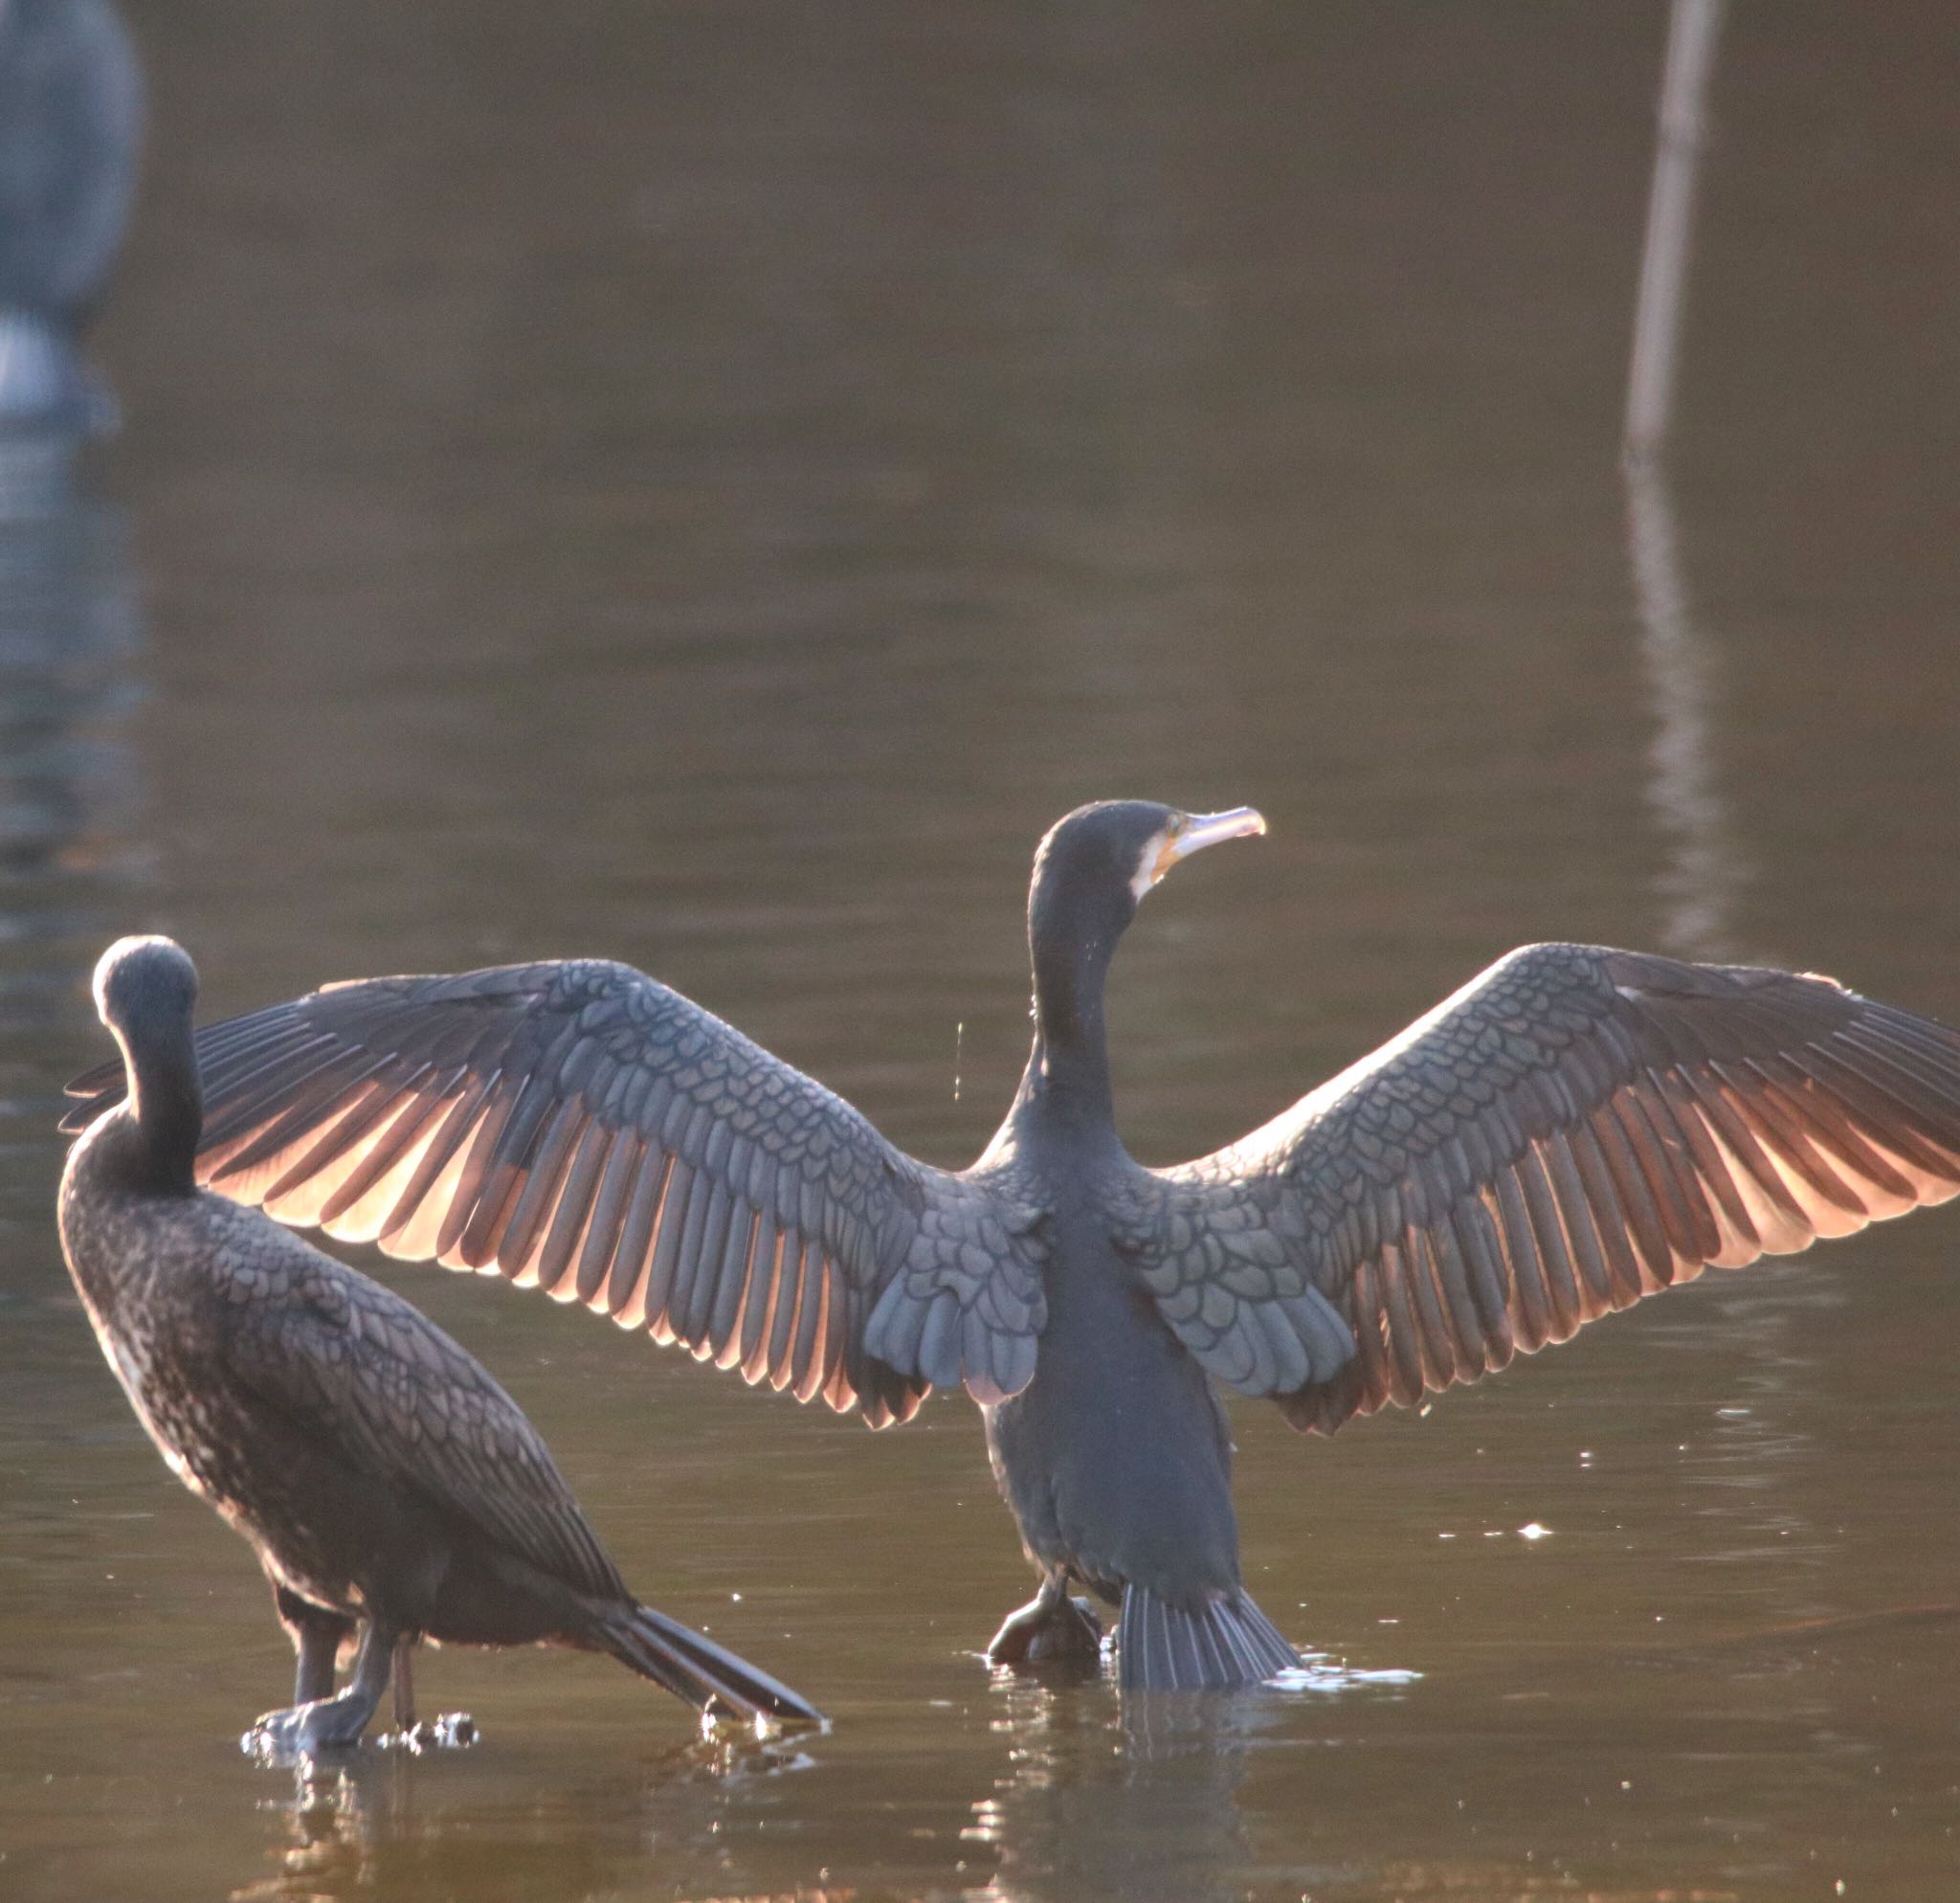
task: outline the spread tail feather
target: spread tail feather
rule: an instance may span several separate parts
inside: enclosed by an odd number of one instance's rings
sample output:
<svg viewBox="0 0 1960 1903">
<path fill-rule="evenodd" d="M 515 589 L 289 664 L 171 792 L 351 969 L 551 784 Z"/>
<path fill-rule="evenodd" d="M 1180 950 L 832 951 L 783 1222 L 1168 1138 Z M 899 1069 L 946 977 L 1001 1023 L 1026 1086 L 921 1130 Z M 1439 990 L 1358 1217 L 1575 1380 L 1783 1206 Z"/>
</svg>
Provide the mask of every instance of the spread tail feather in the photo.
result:
<svg viewBox="0 0 1960 1903">
<path fill-rule="evenodd" d="M 710 1640 L 651 1607 L 640 1604 L 629 1617 L 605 1628 L 600 1643 L 613 1657 L 703 1711 L 712 1706 L 746 1720 L 763 1713 L 780 1718 L 820 1724 L 827 1722 L 820 1712 L 792 1690 Z"/>
<path fill-rule="evenodd" d="M 1256 1684 L 1301 1664 L 1300 1657 L 1242 1588 L 1233 1598 L 1209 1601 L 1192 1612 L 1176 1608 L 1144 1588 L 1131 1583 L 1124 1589 L 1119 1634 L 1120 1685 L 1126 1691 L 1225 1690 Z"/>
</svg>

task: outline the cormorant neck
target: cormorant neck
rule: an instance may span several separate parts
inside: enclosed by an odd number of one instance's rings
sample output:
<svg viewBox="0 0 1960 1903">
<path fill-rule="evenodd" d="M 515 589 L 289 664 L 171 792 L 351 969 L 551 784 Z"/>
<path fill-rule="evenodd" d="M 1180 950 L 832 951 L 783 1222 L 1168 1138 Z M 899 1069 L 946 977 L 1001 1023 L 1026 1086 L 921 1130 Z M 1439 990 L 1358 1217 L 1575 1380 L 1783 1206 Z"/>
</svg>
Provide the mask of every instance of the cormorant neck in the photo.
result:
<svg viewBox="0 0 1960 1903">
<path fill-rule="evenodd" d="M 1032 942 L 1036 1040 L 1021 1091 L 1024 1100 L 1044 1099 L 1077 1117 L 1113 1123 L 1113 1106 L 1104 1015 L 1106 978 L 1117 933 L 1090 932 L 1063 937 L 1036 934 Z"/>
<path fill-rule="evenodd" d="M 189 1018 L 179 1023 L 144 1025 L 135 1036 L 112 1026 L 124 1054 L 131 1137 L 122 1148 L 137 1187 L 155 1193 L 190 1195 L 195 1188 L 193 1164 L 202 1126 L 201 1087 Z"/>
</svg>

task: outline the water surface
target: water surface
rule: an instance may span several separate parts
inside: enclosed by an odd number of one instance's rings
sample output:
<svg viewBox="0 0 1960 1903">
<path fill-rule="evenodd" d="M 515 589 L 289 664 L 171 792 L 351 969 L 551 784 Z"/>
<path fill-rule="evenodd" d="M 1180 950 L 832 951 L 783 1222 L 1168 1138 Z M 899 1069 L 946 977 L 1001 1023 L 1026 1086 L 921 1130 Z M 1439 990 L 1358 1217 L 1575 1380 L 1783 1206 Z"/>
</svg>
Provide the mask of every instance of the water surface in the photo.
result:
<svg viewBox="0 0 1960 1903">
<path fill-rule="evenodd" d="M 52 1898 L 1748 1898 L 1941 1895 L 1960 1874 L 1960 1215 L 1949 1209 L 1671 1296 L 1431 1409 L 1303 1443 L 1258 1406 L 1236 1410 L 1250 1583 L 1320 1669 L 1303 1688 L 1123 1723 L 1109 1691 L 994 1684 L 974 1653 L 1030 1583 L 963 1400 L 875 1438 L 514 1293 L 412 1267 L 382 1271 L 482 1355 L 532 1413 L 637 1589 L 759 1659 L 835 1713 L 835 1735 L 777 1753 L 701 1754 L 679 1709 L 600 1661 L 434 1655 L 423 1695 L 479 1716 L 475 1753 L 414 1762 L 376 1755 L 310 1790 L 246 1764 L 232 1738 L 288 1688 L 289 1662 L 248 1553 L 167 1477 L 114 1386 L 68 1288 L 51 1225 L 58 1084 L 102 1052 L 85 974 L 115 932 L 167 928 L 194 950 L 213 1014 L 340 976 L 572 952 L 628 957 L 737 1020 L 936 1163 L 969 1160 L 1005 1106 L 1027 1037 L 1021 905 L 1033 840 L 1078 799 L 1119 793 L 1265 810 L 1273 835 L 1181 870 L 1124 947 L 1112 997 L 1122 1126 L 1147 1161 L 1196 1153 L 1262 1119 L 1519 941 L 1560 935 L 1654 947 L 1679 927 L 1683 838 L 1655 766 L 1658 709 L 1615 453 L 1664 20 L 1660 8 L 465 6 L 132 5 L 154 86 L 154 150 L 127 265 L 98 342 L 126 429 L 68 506 L 26 506 L 0 537 L 0 1892 Z M 1869 27 L 1849 6 L 1742 7 L 1724 37 L 1671 490 L 1717 822 L 1716 950 L 1831 971 L 1882 997 L 1960 1020 L 1960 544 L 1952 29 L 1931 3 Z"/>
</svg>

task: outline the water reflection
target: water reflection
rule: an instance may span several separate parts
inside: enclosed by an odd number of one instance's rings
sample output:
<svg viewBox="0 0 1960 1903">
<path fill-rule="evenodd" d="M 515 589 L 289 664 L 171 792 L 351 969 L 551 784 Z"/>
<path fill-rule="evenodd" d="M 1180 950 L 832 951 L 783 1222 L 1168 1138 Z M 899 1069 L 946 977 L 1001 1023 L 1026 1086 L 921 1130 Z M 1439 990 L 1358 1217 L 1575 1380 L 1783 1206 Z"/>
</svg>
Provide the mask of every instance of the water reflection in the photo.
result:
<svg viewBox="0 0 1960 1903">
<path fill-rule="evenodd" d="M 30 877 L 126 864 L 125 830 L 136 792 L 125 729 L 136 694 L 130 672 L 140 644 L 124 515 L 119 506 L 65 481 L 45 482 L 18 458 L 0 454 L 0 862 L 11 875 Z"/>
<path fill-rule="evenodd" d="M 736 1896 L 749 1886 L 730 1858 L 730 1813 L 755 1783 L 810 1770 L 814 1760 L 803 1750 L 782 1746 L 694 1740 L 648 1757 L 633 1752 L 618 1769 L 570 1784 L 549 1766 L 519 1760 L 431 1761 L 401 1751 L 364 1749 L 331 1769 L 296 1770 L 291 1795 L 262 1806 L 277 1825 L 268 1858 L 274 1868 L 229 1892 L 234 1903 L 323 1903 L 355 1896 L 382 1899 L 457 1894 L 487 1902 L 612 1892 L 634 1865 L 653 1860 L 663 1874 Z"/>
<path fill-rule="evenodd" d="M 122 895 L 144 862 L 132 834 L 142 798 L 127 728 L 138 695 L 133 674 L 142 636 L 129 567 L 127 524 L 122 509 L 73 480 L 61 438 L 0 441 L 0 1098 L 14 1102 L 18 1080 L 6 1072 L 38 1039 L 80 1032 L 86 1014 L 77 980 L 97 943 L 126 912 Z M 37 1073 L 30 1090 L 46 1093 L 48 1077 Z"/>
<path fill-rule="evenodd" d="M 1665 949 L 1690 957 L 1735 956 L 1733 910 L 1748 873 L 1720 784 L 1716 727 L 1719 663 L 1713 646 L 1692 612 L 1682 570 L 1676 517 L 1665 471 L 1658 459 L 1630 459 L 1627 472 L 1629 534 L 1642 647 L 1656 724 L 1649 750 L 1648 802 L 1664 842 L 1669 862 L 1661 878 L 1659 941 Z"/>
<path fill-rule="evenodd" d="M 974 1801 L 964 1839 L 993 1847 L 999 1859 L 993 1879 L 969 1894 L 985 1903 L 1007 1903 L 1007 1899 L 1186 1898 L 1197 1903 L 1244 1895 L 1249 1853 L 1238 1803 L 1249 1742 L 1270 1722 L 1275 1700 L 1257 1694 L 1223 1698 L 1139 1696 L 1125 1700 L 1120 1713 L 1109 1694 L 1091 1688 L 1055 1689 L 1001 1674 L 994 1729 L 1008 1743 L 1007 1767 L 986 1795 Z"/>
<path fill-rule="evenodd" d="M 101 346 L 128 409 L 116 471 L 141 524 L 149 627 L 136 625 L 121 514 L 93 498 L 27 561 L 9 526 L 0 751 L 0 1053 L 2 1286 L 48 1293 L 0 1312 L 0 1890 L 12 1896 L 717 1896 L 1098 1893 L 1100 1852 L 1147 1893 L 1593 1895 L 1948 1894 L 1955 1838 L 1949 1630 L 1762 1637 L 1808 1605 L 1846 1618 L 1928 1597 L 1960 1561 L 1939 1483 L 1960 1464 L 1949 1210 L 1645 1307 L 1414 1422 L 1381 1419 L 1309 1449 L 1248 1408 L 1240 1503 L 1269 1562 L 1314 1600 L 1298 1634 L 1425 1670 L 1407 1697 L 1274 1698 L 1258 1728 L 1166 1759 L 1120 1733 L 1111 1695 L 995 1694 L 964 1656 L 1024 1587 L 960 1407 L 874 1440 L 431 1272 L 381 1270 L 478 1351 L 541 1422 L 631 1572 L 708 1597 L 769 1570 L 793 1606 L 767 1641 L 847 1713 L 810 1771 L 702 1785 L 657 1775 L 632 1685 L 482 1660 L 490 1747 L 449 1763 L 378 1764 L 311 1812 L 217 1741 L 279 1676 L 256 1574 L 156 1466 L 72 1303 L 49 1225 L 58 1084 L 100 1047 L 78 979 L 107 935 L 145 922 L 148 838 L 166 842 L 169 915 L 237 1008 L 335 974 L 588 951 L 623 953 L 697 994 L 941 1161 L 974 1153 L 1024 1058 L 1026 843 L 1075 799 L 1121 790 L 1273 808 L 1274 840 L 1125 950 L 1123 1101 L 1140 1149 L 1187 1155 L 1266 1116 L 1508 945 L 1547 935 L 1653 943 L 1656 810 L 1691 938 L 1756 940 L 1952 1018 L 1955 389 L 1943 361 L 1959 202 L 1927 162 L 1951 136 L 1940 4 L 1912 5 L 1881 35 L 1841 4 L 1730 14 L 1674 503 L 1659 521 L 1609 467 L 1665 9 L 1102 9 L 1065 20 L 973 11 L 952 34 L 899 10 L 526 10 L 501 3 L 258 11 L 189 0 L 141 18 L 166 137 Z M 1436 1531 L 1536 1520 L 1559 1536 L 1526 1548 Z M 1803 799 L 1749 794 L 1799 761 Z"/>
<path fill-rule="evenodd" d="M 1660 102 L 1659 127 L 1638 290 L 1625 426 L 1628 528 L 1635 592 L 1657 730 L 1649 750 L 1648 802 L 1666 844 L 1670 862 L 1662 879 L 1660 941 L 1666 949 L 1693 956 L 1717 957 L 1732 952 L 1732 907 L 1747 872 L 1718 780 L 1715 727 L 1717 660 L 1693 614 L 1684 577 L 1675 506 L 1662 451 L 1673 421 L 1680 339 L 1686 303 L 1697 184 L 1706 142 L 1705 101 L 1723 12 L 1723 0 L 1674 0 Z"/>
<path fill-rule="evenodd" d="M 993 1673 L 994 1733 L 1007 1746 L 1006 1766 L 971 1807 L 963 1841 L 991 1847 L 999 1861 L 990 1883 L 968 1893 L 979 1903 L 1086 1898 L 1220 1900 L 1242 1897 L 1258 1860 L 1248 1834 L 1242 1793 L 1254 1753 L 1297 1744 L 1316 1723 L 1303 1714 L 1311 1707 L 1331 1712 L 1355 1696 L 1396 1698 L 1416 1674 L 1398 1670 L 1358 1671 L 1322 1654 L 1307 1653 L 1301 1669 L 1267 1687 L 1236 1695 L 1131 1694 L 1118 1701 L 1109 1687 L 1044 1682 L 1004 1670 Z"/>
<path fill-rule="evenodd" d="M 1749 873 L 1719 778 L 1719 657 L 1691 602 L 1665 446 L 1674 422 L 1676 372 L 1687 297 L 1696 200 L 1707 138 L 1707 97 L 1724 13 L 1723 0 L 1674 0 L 1659 114 L 1659 133 L 1637 307 L 1625 426 L 1628 538 L 1644 663 L 1656 724 L 1649 750 L 1648 803 L 1666 846 L 1660 941 L 1667 949 L 1699 958 L 1735 956 L 1734 907 Z M 1798 1503 L 1793 1478 L 1811 1438 L 1784 1421 L 1783 1399 L 1812 1372 L 1812 1359 L 1793 1350 L 1789 1278 L 1767 1272 L 1719 1304 L 1725 1339 L 1748 1343 L 1742 1397 L 1718 1409 L 1706 1447 L 1682 1445 L 1691 1484 L 1705 1491 L 1696 1512 L 1719 1524 L 1723 1536 L 1699 1556 L 1709 1563 L 1749 1565 L 1768 1582 L 1760 1590 L 1772 1620 L 1796 1621 L 1814 1614 L 1825 1547 Z M 1794 1722 L 1815 1720 L 1815 1708 L 1793 1683 L 1788 1716 Z M 1809 1279 L 1797 1300 L 1829 1300 Z"/>
</svg>

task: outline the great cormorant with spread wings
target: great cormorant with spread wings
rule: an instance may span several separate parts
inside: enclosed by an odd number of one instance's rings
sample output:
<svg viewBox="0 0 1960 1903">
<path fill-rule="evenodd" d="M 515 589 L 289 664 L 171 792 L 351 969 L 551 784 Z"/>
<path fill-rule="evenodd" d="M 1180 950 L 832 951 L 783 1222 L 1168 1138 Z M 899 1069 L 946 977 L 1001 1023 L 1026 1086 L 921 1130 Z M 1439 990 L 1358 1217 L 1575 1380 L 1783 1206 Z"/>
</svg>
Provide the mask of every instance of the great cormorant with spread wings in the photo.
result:
<svg viewBox="0 0 1960 1903">
<path fill-rule="evenodd" d="M 1149 1170 L 1126 1154 L 1114 1119 L 1103 1005 L 1110 958 L 1147 890 L 1193 851 L 1265 829 L 1250 808 L 1203 817 L 1127 800 L 1084 806 L 1053 827 L 1036 853 L 1028 915 L 1036 1012 L 1033 1052 L 1003 1125 L 971 1169 L 947 1173 L 901 1153 L 849 1105 L 674 991 L 621 963 L 565 961 L 340 984 L 203 1031 L 197 1041 L 211 1105 L 198 1175 L 286 1221 L 539 1287 L 717 1364 L 884 1425 L 911 1417 L 929 1388 L 964 1386 L 983 1410 L 993 1466 L 1042 1585 L 993 1641 L 998 1661 L 1088 1652 L 1096 1635 L 1073 1581 L 1121 1604 L 1120 1674 L 1125 1689 L 1225 1687 L 1262 1680 L 1297 1659 L 1241 1584 L 1226 1426 L 1213 1382 L 1274 1400 L 1296 1427 L 1325 1435 L 1351 1418 L 1479 1377 L 1664 1287 L 1845 1233 L 1960 1191 L 1960 1036 L 1824 978 L 1559 943 L 1514 950 L 1385 1045 L 1238 1142 L 1192 1163 Z M 72 1086 L 98 1105 L 119 1083 L 101 1072 Z"/>
</svg>

